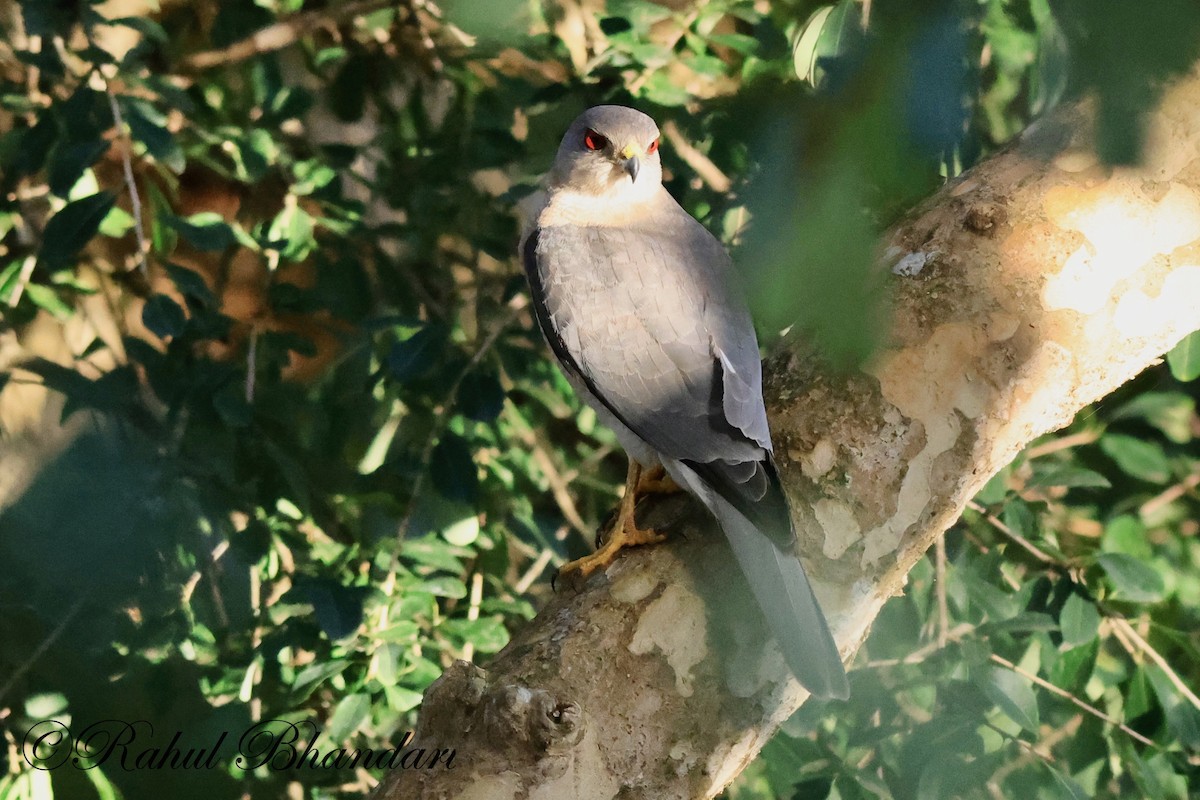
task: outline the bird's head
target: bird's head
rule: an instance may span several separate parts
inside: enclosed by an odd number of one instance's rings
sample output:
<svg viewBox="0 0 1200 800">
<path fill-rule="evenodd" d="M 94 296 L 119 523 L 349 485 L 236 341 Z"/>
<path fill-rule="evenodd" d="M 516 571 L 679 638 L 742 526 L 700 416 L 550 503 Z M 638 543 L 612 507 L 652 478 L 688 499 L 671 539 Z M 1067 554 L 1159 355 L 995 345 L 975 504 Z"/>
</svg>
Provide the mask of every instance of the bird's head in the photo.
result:
<svg viewBox="0 0 1200 800">
<path fill-rule="evenodd" d="M 589 195 L 615 195 L 632 199 L 654 193 L 661 184 L 662 170 L 658 149 L 660 132 L 653 119 L 641 112 L 624 106 L 604 105 L 588 109 L 571 124 L 560 145 L 550 177 L 550 185 Z"/>
</svg>

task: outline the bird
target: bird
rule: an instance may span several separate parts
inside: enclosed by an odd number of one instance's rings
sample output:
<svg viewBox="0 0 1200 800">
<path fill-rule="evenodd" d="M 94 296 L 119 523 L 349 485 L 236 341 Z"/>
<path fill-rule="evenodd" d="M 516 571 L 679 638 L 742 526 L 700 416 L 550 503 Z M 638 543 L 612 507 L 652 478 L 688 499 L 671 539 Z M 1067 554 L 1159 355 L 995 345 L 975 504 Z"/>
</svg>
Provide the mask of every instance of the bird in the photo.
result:
<svg viewBox="0 0 1200 800">
<path fill-rule="evenodd" d="M 732 259 L 720 241 L 678 204 L 663 184 L 659 128 L 651 117 L 629 106 L 601 105 L 586 109 L 567 129 L 543 183 L 544 195 L 529 219 L 518 249 L 531 291 L 533 314 L 570 385 L 617 438 L 629 457 L 626 490 L 606 539 L 597 552 L 563 567 L 560 575 L 586 576 L 610 563 L 621 548 L 662 541 L 662 533 L 638 528 L 634 510 L 638 493 L 665 490 L 673 483 L 698 499 L 717 520 L 793 675 L 814 697 L 848 698 L 849 685 L 838 649 L 795 550 L 796 534 L 774 459 L 763 395 L 759 347 L 749 308 L 734 280 Z"/>
</svg>

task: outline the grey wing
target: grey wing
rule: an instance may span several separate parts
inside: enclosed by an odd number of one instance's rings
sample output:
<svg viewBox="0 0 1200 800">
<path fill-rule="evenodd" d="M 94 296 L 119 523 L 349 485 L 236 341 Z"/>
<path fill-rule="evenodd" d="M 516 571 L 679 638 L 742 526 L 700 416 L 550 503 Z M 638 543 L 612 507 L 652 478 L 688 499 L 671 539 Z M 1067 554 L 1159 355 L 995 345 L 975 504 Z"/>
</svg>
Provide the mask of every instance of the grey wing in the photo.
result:
<svg viewBox="0 0 1200 800">
<path fill-rule="evenodd" d="M 761 371 L 753 328 L 741 299 L 730 291 L 724 272 L 728 259 L 718 243 L 694 221 L 687 219 L 698 231 L 685 229 L 674 236 L 658 231 L 569 226 L 536 229 L 525 246 L 525 263 L 544 332 L 561 363 L 580 377 L 613 414 L 656 449 L 670 457 L 705 462 L 717 459 L 756 460 L 770 444 L 761 396 Z"/>
<path fill-rule="evenodd" d="M 525 245 L 524 258 L 542 328 L 563 368 L 573 373 L 604 408 L 663 457 L 688 464 L 774 541 L 784 547 L 793 539 L 787 507 L 771 465 L 769 432 L 761 394 L 761 369 L 755 335 L 746 305 L 729 283 L 729 260 L 720 244 L 700 225 L 683 213 L 675 230 L 647 230 L 555 225 L 535 230 Z"/>
</svg>

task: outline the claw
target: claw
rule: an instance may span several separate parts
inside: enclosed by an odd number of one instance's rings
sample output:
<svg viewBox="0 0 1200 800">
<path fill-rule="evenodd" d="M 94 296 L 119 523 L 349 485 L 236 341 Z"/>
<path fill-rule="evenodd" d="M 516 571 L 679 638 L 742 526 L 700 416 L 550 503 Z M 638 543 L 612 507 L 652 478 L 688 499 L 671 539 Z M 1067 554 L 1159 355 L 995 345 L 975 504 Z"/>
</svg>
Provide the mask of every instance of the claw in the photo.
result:
<svg viewBox="0 0 1200 800">
<path fill-rule="evenodd" d="M 603 542 L 594 553 L 566 564 L 558 572 L 557 578 L 570 578 L 576 583 L 584 581 L 594 572 L 611 564 L 623 548 L 661 542 L 667 537 L 655 530 L 637 528 L 635 516 L 635 507 L 642 470 L 632 459 L 626 483 L 626 491 L 621 501 L 615 521 L 609 528 L 607 536 L 599 535 L 598 540 L 603 536 Z"/>
</svg>

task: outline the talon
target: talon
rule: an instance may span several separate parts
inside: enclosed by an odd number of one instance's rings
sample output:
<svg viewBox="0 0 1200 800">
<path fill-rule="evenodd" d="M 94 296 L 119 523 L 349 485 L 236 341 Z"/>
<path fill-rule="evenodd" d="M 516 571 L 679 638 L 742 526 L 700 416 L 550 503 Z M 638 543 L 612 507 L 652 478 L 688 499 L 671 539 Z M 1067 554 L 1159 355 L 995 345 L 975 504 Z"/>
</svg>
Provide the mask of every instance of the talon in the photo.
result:
<svg viewBox="0 0 1200 800">
<path fill-rule="evenodd" d="M 641 472 L 636 488 L 636 494 L 640 495 L 653 494 L 668 494 L 677 493 L 683 490 L 666 472 L 661 464 Z"/>
<path fill-rule="evenodd" d="M 571 576 L 573 580 L 585 580 L 594 572 L 611 564 L 621 550 L 627 547 L 658 543 L 666 539 L 665 535 L 651 529 L 638 529 L 635 518 L 636 492 L 642 470 L 632 459 L 627 477 L 625 493 L 621 501 L 616 518 L 608 531 L 608 535 L 599 534 L 598 539 L 603 536 L 603 542 L 594 553 L 566 564 L 559 570 L 557 578 L 565 578 Z"/>
</svg>

